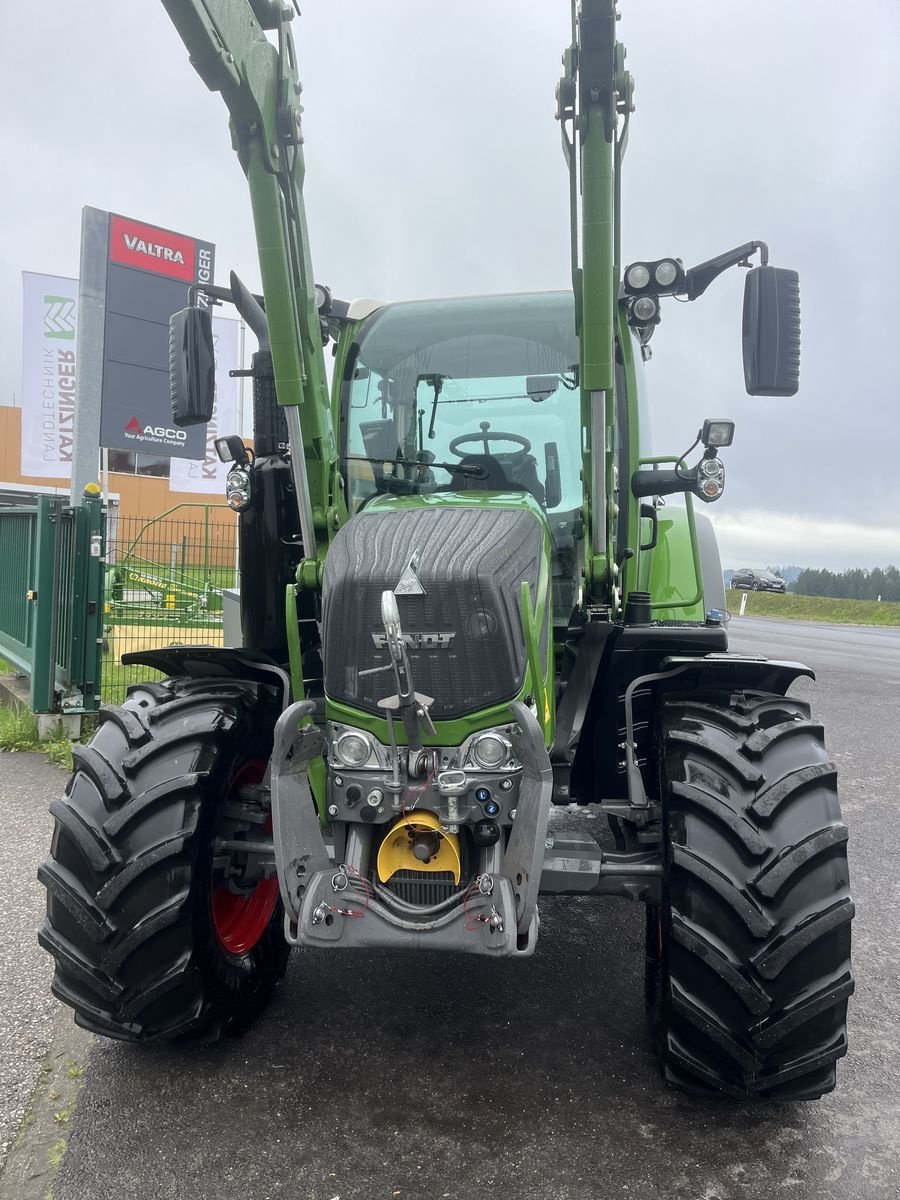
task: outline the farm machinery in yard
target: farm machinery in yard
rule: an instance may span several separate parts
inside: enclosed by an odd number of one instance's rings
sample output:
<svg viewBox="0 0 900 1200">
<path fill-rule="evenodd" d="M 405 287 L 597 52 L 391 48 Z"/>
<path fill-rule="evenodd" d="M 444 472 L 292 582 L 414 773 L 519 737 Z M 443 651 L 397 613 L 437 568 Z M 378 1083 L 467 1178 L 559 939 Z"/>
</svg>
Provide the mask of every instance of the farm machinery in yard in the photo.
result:
<svg viewBox="0 0 900 1200">
<path fill-rule="evenodd" d="M 576 0 L 556 103 L 571 194 L 572 291 L 413 302 L 340 301 L 314 282 L 303 202 L 303 136 L 291 8 L 274 0 L 163 0 L 201 78 L 227 102 L 234 145 L 250 188 L 263 290 L 256 297 L 234 276 L 207 299 L 235 304 L 260 341 L 253 363 L 255 449 L 222 437 L 229 505 L 240 513 L 242 649 L 188 646 L 125 656 L 166 673 L 163 682 L 133 685 L 125 704 L 106 708 L 62 799 L 55 802 L 52 854 L 41 870 L 49 909 L 39 938 L 55 959 L 54 991 L 90 1031 L 134 1041 L 205 1039 L 245 1026 L 269 1000 L 293 947 L 461 951 L 489 958 L 531 955 L 539 939 L 539 894 L 628 897 L 646 906 L 646 996 L 652 1041 L 664 1079 L 694 1093 L 810 1100 L 834 1087 L 836 1060 L 845 1053 L 852 905 L 835 773 L 806 702 L 786 695 L 806 666 L 728 654 L 721 570 L 710 523 L 693 509 L 722 495 L 732 421 L 710 418 L 684 455 L 648 456 L 641 364 L 667 298 L 695 301 L 729 267 L 747 267 L 743 317 L 744 384 L 751 395 L 792 396 L 800 380 L 798 275 L 769 264 L 766 244 L 753 240 L 688 269 L 677 257 L 621 264 L 621 179 L 633 94 L 613 0 Z M 180 424 L 208 420 L 214 397 L 209 307 L 190 307 L 172 318 L 172 416 Z M 552 805 L 592 805 L 608 819 L 610 844 L 549 832 Z M 323 355 L 328 343 L 336 356 L 330 394 Z"/>
</svg>

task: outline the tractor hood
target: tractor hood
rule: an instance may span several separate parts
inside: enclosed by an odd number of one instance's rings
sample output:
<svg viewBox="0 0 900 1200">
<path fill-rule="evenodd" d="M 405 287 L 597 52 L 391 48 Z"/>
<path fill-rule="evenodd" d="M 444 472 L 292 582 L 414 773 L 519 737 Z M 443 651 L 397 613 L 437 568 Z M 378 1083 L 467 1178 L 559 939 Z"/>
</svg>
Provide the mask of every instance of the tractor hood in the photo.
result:
<svg viewBox="0 0 900 1200">
<path fill-rule="evenodd" d="M 391 670 L 365 674 L 390 663 L 381 616 L 381 592 L 391 589 L 396 595 L 416 690 L 434 698 L 431 714 L 434 720 L 457 719 L 517 698 L 525 685 L 528 668 L 527 637 L 523 621 L 523 582 L 538 641 L 541 672 L 546 676 L 549 651 L 550 534 L 545 515 L 533 497 L 525 493 L 444 493 L 425 496 L 376 498 L 339 530 L 328 551 L 323 582 L 323 635 L 326 698 L 373 715 L 383 715 L 378 702 L 393 693 L 394 682 Z"/>
</svg>

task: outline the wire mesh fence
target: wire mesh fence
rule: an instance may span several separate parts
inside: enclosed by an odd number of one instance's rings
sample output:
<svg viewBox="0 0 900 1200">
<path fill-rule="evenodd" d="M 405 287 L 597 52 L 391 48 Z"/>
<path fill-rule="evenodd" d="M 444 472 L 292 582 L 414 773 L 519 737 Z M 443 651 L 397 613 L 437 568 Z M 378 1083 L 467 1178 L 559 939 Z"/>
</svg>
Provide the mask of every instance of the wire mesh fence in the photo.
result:
<svg viewBox="0 0 900 1200">
<path fill-rule="evenodd" d="M 130 684 L 160 677 L 159 673 L 142 665 L 122 666 L 122 654 L 182 644 L 223 645 L 223 592 L 237 586 L 237 517 L 227 506 L 183 503 L 153 519 L 111 513 L 108 521 L 102 695 L 105 703 L 121 703 Z"/>
</svg>

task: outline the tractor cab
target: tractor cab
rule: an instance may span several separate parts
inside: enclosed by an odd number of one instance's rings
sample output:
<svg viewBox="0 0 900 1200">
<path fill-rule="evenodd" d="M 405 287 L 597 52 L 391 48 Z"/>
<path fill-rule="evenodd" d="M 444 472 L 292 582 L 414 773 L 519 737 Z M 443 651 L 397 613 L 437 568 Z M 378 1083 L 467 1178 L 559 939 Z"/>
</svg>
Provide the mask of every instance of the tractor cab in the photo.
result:
<svg viewBox="0 0 900 1200">
<path fill-rule="evenodd" d="M 341 450 L 351 515 L 377 500 L 379 508 L 399 496 L 455 497 L 460 505 L 474 505 L 489 495 L 528 494 L 547 521 L 553 548 L 554 610 L 565 621 L 575 604 L 580 569 L 577 556 L 582 513 L 580 400 L 573 297 L 569 291 L 394 303 L 380 307 L 356 328 L 340 380 Z"/>
</svg>

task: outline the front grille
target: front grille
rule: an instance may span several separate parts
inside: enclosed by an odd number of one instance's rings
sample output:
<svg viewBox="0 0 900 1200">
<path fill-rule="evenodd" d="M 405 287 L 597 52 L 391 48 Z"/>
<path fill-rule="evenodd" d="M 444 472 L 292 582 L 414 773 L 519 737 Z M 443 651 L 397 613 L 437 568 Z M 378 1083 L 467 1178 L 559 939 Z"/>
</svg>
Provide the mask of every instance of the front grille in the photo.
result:
<svg viewBox="0 0 900 1200">
<path fill-rule="evenodd" d="M 423 872 L 411 870 L 402 870 L 395 873 L 385 886 L 399 899 L 409 904 L 426 907 L 440 903 L 452 897 L 457 890 L 452 872 Z"/>
</svg>

